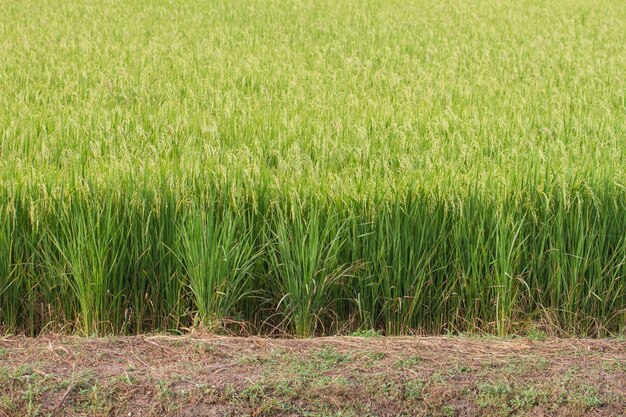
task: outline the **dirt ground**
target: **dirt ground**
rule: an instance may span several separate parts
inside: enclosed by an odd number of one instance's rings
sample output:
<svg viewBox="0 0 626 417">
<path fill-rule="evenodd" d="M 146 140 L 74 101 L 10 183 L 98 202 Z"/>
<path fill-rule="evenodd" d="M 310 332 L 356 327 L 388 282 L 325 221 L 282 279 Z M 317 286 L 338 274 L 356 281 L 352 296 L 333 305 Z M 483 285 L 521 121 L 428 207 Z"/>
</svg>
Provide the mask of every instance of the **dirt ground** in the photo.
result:
<svg viewBox="0 0 626 417">
<path fill-rule="evenodd" d="M 0 416 L 339 416 L 447 416 L 512 415 L 553 416 L 595 415 L 609 416 L 626 415 L 626 342 L 617 340 L 550 339 L 544 340 L 453 337 L 343 337 L 296 340 L 187 335 L 183 336 L 154 335 L 150 336 L 87 339 L 72 337 L 47 336 L 38 338 L 10 337 L 0 339 Z"/>
</svg>

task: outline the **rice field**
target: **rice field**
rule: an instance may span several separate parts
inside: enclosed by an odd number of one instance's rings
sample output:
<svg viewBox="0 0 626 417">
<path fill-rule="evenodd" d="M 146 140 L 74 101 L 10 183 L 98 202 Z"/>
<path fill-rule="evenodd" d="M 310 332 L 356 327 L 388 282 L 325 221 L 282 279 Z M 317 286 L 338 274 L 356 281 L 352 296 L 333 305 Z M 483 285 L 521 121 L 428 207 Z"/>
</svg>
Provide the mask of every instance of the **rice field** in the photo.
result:
<svg viewBox="0 0 626 417">
<path fill-rule="evenodd" d="M 96 335 L 208 329 L 235 333 L 307 336 L 377 330 L 389 335 L 483 332 L 509 336 L 537 325 L 559 335 L 609 336 L 626 332 L 626 4 L 614 0 L 472 1 L 395 0 L 339 1 L 61 0 L 0 1 L 0 332 L 34 334 L 49 331 Z"/>
</svg>

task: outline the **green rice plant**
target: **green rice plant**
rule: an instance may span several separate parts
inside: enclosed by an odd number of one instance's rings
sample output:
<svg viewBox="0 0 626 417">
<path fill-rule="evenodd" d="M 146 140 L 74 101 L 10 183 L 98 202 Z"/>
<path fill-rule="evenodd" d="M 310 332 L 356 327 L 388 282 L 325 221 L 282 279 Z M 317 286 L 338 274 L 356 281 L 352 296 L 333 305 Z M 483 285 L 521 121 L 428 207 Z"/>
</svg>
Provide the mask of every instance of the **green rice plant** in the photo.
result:
<svg viewBox="0 0 626 417">
<path fill-rule="evenodd" d="M 514 220 L 503 218 L 498 219 L 498 227 L 495 239 L 496 251 L 496 257 L 494 267 L 494 283 L 496 298 L 495 308 L 496 312 L 496 327 L 499 335 L 503 336 L 510 333 L 511 323 L 518 299 L 520 290 L 517 280 L 525 273 L 524 266 L 520 264 L 523 259 L 524 252 L 522 247 L 525 243 L 525 237 L 521 235 L 525 219 L 523 215 Z"/>
<path fill-rule="evenodd" d="M 179 232 L 179 209 L 174 198 L 162 198 L 158 201 L 154 195 L 144 195 L 145 203 L 138 207 L 125 203 L 123 208 L 127 213 L 129 230 L 125 248 L 128 258 L 125 272 L 124 293 L 128 296 L 124 313 L 129 317 L 129 331 L 139 332 L 157 329 L 177 329 L 187 324 L 185 318 L 190 308 L 187 285 L 181 262 L 181 254 L 177 251 L 181 236 Z"/>
<path fill-rule="evenodd" d="M 439 252 L 447 235 L 447 217 L 441 207 L 432 207 L 428 200 L 428 196 L 417 196 L 409 195 L 405 198 L 399 199 L 381 207 L 373 221 L 371 232 L 363 236 L 361 244 L 367 247 L 364 260 L 371 282 L 367 284 L 367 293 L 359 294 L 359 298 L 370 297 L 369 305 L 377 307 L 378 313 L 369 312 L 376 317 L 375 321 L 384 327 L 387 334 L 405 334 L 424 323 L 424 307 L 433 301 L 426 298 L 426 289 L 432 282 L 442 266 Z M 377 299 L 380 305 L 376 306 Z"/>
<path fill-rule="evenodd" d="M 276 211 L 269 226 L 271 245 L 268 256 L 271 269 L 274 299 L 278 301 L 276 306 L 283 314 L 291 332 L 299 336 L 312 336 L 329 314 L 328 308 L 338 293 L 338 289 L 349 272 L 349 267 L 339 263 L 338 254 L 346 243 L 342 233 L 344 225 L 337 217 L 326 213 L 316 204 L 301 203 L 295 200 L 284 209 Z"/>
<path fill-rule="evenodd" d="M 10 203 L 3 205 L 4 210 L 0 211 L 0 246 L 2 249 L 0 256 L 0 329 L 11 332 L 16 330 L 22 319 L 19 315 L 21 308 L 22 298 L 25 291 L 21 287 L 22 283 L 16 269 L 15 261 L 15 216 L 14 212 L 15 208 L 14 204 Z"/>
<path fill-rule="evenodd" d="M 48 224 L 45 245 L 42 249 L 47 280 L 62 281 L 61 285 L 49 283 L 48 290 L 58 292 L 59 297 L 66 298 L 60 302 L 68 311 L 66 316 L 77 320 L 77 328 L 83 334 L 88 335 L 113 332 L 122 329 L 129 315 L 124 313 L 124 297 L 125 275 L 123 271 L 126 252 L 124 244 L 127 238 L 128 230 L 118 206 L 112 199 L 104 198 L 102 203 L 92 196 L 84 199 L 74 198 L 69 201 L 59 200 L 53 209 L 55 219 Z"/>
<path fill-rule="evenodd" d="M 253 270 L 258 253 L 255 244 L 255 238 L 252 234 L 253 228 L 250 223 L 251 217 L 244 212 L 237 212 L 211 193 L 197 210 L 192 211 L 184 220 L 180 234 L 182 247 L 181 252 L 186 274 L 196 310 L 202 325 L 210 330 L 220 325 L 222 320 L 235 317 L 239 304 L 247 297 L 251 297 L 255 291 Z"/>
<path fill-rule="evenodd" d="M 450 237 L 443 251 L 449 251 L 451 266 L 448 277 L 458 277 L 453 292 L 458 292 L 458 306 L 453 314 L 460 319 L 455 327 L 462 331 L 471 331 L 488 327 L 492 323 L 496 321 L 494 302 L 493 266 L 496 258 L 494 245 L 498 231 L 497 224 L 497 211 L 492 201 L 486 201 L 474 192 L 470 194 L 465 198 L 456 215 L 452 215 L 453 220 L 450 226 Z"/>
</svg>

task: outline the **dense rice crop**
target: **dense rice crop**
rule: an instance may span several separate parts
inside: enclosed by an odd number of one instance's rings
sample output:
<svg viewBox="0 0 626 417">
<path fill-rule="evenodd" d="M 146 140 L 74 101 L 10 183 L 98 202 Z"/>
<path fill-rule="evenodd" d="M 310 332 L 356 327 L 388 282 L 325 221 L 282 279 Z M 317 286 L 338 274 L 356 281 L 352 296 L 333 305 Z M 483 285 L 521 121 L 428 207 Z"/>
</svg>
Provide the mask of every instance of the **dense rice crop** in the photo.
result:
<svg viewBox="0 0 626 417">
<path fill-rule="evenodd" d="M 375 327 L 388 334 L 486 331 L 507 334 L 536 319 L 564 332 L 596 336 L 623 332 L 626 327 L 626 5 L 615 1 L 343 1 L 58 0 L 0 1 L 0 329 L 33 334 L 48 329 L 94 334 L 225 326 L 233 330 L 308 335 Z"/>
</svg>

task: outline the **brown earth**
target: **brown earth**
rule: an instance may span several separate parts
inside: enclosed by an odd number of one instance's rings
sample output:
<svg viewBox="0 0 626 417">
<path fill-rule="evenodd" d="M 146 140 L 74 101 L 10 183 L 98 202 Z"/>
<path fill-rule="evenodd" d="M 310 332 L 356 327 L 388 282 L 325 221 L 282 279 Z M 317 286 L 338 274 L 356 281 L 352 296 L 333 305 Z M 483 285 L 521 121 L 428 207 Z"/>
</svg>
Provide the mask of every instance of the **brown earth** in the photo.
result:
<svg viewBox="0 0 626 417">
<path fill-rule="evenodd" d="M 343 337 L 296 340 L 188 335 L 180 337 L 156 335 L 150 336 L 87 339 L 72 337 L 47 336 L 38 338 L 10 337 L 0 339 L 0 416 L 244 416 L 458 416 L 501 415 L 564 416 L 586 415 L 609 416 L 626 415 L 626 341 L 612 340 L 550 339 L 544 340 L 453 337 Z"/>
</svg>

